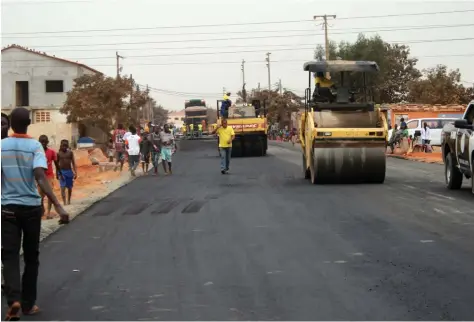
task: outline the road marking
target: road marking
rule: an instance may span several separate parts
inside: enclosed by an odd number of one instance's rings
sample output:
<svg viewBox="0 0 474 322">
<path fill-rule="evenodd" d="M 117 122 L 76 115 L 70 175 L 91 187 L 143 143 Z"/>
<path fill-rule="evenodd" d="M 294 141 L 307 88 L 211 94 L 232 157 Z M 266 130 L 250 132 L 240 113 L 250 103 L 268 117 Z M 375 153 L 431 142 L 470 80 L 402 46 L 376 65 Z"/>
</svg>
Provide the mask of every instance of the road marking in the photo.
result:
<svg viewBox="0 0 474 322">
<path fill-rule="evenodd" d="M 432 243 L 435 241 L 431 240 L 420 240 L 421 243 Z"/>
<path fill-rule="evenodd" d="M 341 260 L 337 260 L 339 261 L 334 261 L 335 264 L 342 264 L 347 263 L 347 261 Z"/>
<path fill-rule="evenodd" d="M 357 253 L 352 253 L 353 256 L 363 256 L 364 254 L 360 252 L 355 252 Z"/>
<path fill-rule="evenodd" d="M 402 185 L 410 189 L 416 189 L 414 190 L 418 189 L 416 187 L 404 184 Z"/>
<path fill-rule="evenodd" d="M 213 282 L 209 281 L 210 282 L 206 282 L 204 285 L 204 286 L 208 286 L 213 285 Z"/>
<path fill-rule="evenodd" d="M 450 200 L 454 200 L 452 201 L 456 200 L 456 199 L 452 197 L 446 196 L 439 194 L 431 192 L 426 192 L 427 194 L 441 198 L 444 198 Z"/>
<path fill-rule="evenodd" d="M 434 211 L 441 214 L 446 214 L 446 212 L 442 210 L 437 208 L 433 208 Z"/>
<path fill-rule="evenodd" d="M 99 310 L 105 308 L 104 306 L 95 306 L 91 307 L 91 310 Z"/>
<path fill-rule="evenodd" d="M 270 275 L 273 274 L 278 274 L 283 272 L 278 270 L 276 271 L 270 271 L 266 273 Z"/>
</svg>

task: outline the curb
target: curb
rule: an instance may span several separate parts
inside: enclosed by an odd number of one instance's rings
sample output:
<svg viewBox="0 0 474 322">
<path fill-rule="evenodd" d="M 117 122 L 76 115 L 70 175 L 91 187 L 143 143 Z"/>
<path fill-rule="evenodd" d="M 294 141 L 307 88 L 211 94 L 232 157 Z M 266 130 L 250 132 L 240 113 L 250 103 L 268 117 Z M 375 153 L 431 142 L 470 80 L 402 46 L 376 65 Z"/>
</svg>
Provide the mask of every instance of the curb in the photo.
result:
<svg viewBox="0 0 474 322">
<path fill-rule="evenodd" d="M 405 156 L 388 154 L 385 156 L 389 157 L 404 160 L 408 161 L 412 161 L 424 163 L 431 164 L 437 164 L 442 165 L 445 163 L 442 161 L 427 161 L 423 159 L 415 158 L 410 158 Z"/>
</svg>

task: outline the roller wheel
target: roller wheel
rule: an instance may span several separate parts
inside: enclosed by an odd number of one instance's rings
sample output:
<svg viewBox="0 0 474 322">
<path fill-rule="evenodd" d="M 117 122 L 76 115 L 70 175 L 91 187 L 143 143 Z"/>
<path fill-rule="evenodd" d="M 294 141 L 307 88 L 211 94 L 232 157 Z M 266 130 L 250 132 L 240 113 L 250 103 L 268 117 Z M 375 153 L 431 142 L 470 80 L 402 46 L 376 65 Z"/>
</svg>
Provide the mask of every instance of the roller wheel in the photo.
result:
<svg viewBox="0 0 474 322">
<path fill-rule="evenodd" d="M 456 167 L 453 158 L 454 160 L 452 153 L 449 153 L 446 158 L 445 165 L 445 175 L 446 185 L 448 189 L 452 190 L 456 190 L 460 189 L 462 185 L 463 175 L 460 170 Z"/>
<path fill-rule="evenodd" d="M 237 157 L 242 157 L 243 153 L 243 147 L 241 143 L 242 142 L 234 142 L 233 145 L 231 155 L 232 158 Z"/>
<path fill-rule="evenodd" d="M 310 179 L 311 177 L 311 172 L 308 168 L 306 164 L 306 159 L 304 153 L 302 155 L 302 163 L 304 178 L 306 179 Z"/>
</svg>

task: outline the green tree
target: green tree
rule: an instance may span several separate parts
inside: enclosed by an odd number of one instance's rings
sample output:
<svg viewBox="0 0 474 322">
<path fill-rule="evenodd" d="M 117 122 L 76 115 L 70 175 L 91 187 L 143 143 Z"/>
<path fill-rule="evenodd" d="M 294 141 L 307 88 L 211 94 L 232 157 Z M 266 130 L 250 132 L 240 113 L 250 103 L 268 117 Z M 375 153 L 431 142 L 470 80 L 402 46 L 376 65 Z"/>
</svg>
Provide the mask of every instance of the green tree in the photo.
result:
<svg viewBox="0 0 474 322">
<path fill-rule="evenodd" d="M 410 82 L 409 87 L 410 91 L 408 96 L 408 100 L 413 103 L 434 104 L 467 104 L 473 97 L 474 92 L 472 87 L 467 88 L 460 84 L 461 78 L 461 74 L 458 69 L 454 70 L 448 70 L 447 66 L 443 65 L 437 65 L 436 67 L 430 68 L 423 71 L 423 77 L 417 80 Z"/>
<path fill-rule="evenodd" d="M 330 42 L 329 50 L 330 54 L 330 60 L 340 59 L 347 60 L 358 60 L 375 61 L 379 66 L 380 72 L 374 75 L 369 75 L 367 85 L 375 91 L 373 92 L 376 102 L 381 103 L 395 103 L 407 100 L 409 90 L 408 83 L 419 78 L 421 75 L 420 71 L 416 68 L 417 59 L 409 57 L 410 51 L 409 47 L 404 45 L 391 44 L 384 42 L 380 36 L 376 36 L 367 38 L 361 33 L 355 43 L 341 42 L 337 46 L 335 42 Z M 362 76 L 355 74 L 351 76 L 352 86 L 358 88 L 362 88 Z M 323 47 L 319 45 L 315 48 L 314 58 L 322 60 L 325 52 Z"/>
<path fill-rule="evenodd" d="M 138 109 L 146 104 L 148 97 L 148 93 L 137 88 L 132 91 L 135 86 L 132 79 L 126 78 L 114 78 L 99 74 L 85 75 L 75 79 L 74 87 L 67 94 L 66 100 L 62 108 L 60 109 L 61 113 L 66 114 L 68 122 L 81 122 L 95 125 L 109 135 L 116 123 L 136 123 Z"/>
</svg>

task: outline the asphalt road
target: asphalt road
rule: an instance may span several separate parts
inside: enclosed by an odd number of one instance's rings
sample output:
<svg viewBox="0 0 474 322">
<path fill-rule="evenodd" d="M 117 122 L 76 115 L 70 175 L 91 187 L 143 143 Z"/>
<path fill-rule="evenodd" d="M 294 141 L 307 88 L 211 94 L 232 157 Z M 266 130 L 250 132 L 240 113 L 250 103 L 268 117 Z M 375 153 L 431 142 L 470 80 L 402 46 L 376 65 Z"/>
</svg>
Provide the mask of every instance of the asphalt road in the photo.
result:
<svg viewBox="0 0 474 322">
<path fill-rule="evenodd" d="M 38 304 L 44 309 L 42 315 L 24 320 L 364 320 L 474 320 L 474 199 L 468 187 L 460 191 L 448 191 L 443 187 L 443 166 L 393 159 L 389 159 L 387 178 L 385 185 L 352 185 L 314 186 L 303 179 L 298 149 L 271 145 L 267 157 L 232 159 L 230 175 L 220 175 L 215 142 L 184 141 L 175 157 L 174 174 L 168 177 L 141 177 L 92 207 L 69 225 L 48 238 L 42 245 Z"/>
</svg>

